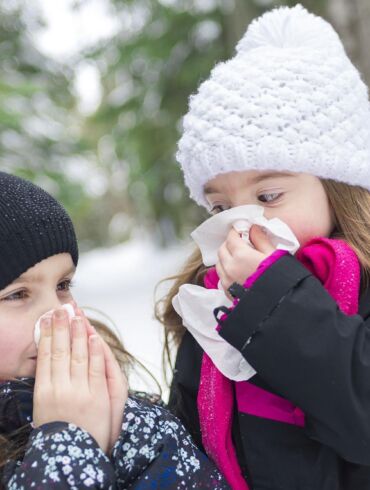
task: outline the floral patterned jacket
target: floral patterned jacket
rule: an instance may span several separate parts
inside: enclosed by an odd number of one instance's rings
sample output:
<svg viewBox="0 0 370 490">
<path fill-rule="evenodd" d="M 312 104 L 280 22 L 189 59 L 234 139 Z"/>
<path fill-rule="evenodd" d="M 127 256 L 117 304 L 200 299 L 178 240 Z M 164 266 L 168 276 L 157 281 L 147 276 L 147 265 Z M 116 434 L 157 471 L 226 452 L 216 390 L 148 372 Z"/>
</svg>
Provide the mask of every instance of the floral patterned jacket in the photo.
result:
<svg viewBox="0 0 370 490">
<path fill-rule="evenodd" d="M 221 490 L 230 488 L 212 463 L 199 451 L 182 425 L 176 418 L 160 405 L 136 396 L 129 396 L 125 408 L 121 433 L 109 457 L 102 451 L 93 437 L 86 431 L 72 424 L 60 421 L 49 423 L 33 429 L 31 423 L 34 379 L 23 378 L 16 381 L 8 381 L 0 384 L 0 434 L 7 437 L 15 447 L 19 446 L 21 438 L 26 442 L 26 450 L 19 459 L 10 459 L 2 469 L 1 480 L 1 487 L 12 490 L 80 489 L 133 489 L 142 490 L 164 489 L 168 490 L 183 489 Z M 16 430 L 23 427 L 20 435 Z"/>
</svg>

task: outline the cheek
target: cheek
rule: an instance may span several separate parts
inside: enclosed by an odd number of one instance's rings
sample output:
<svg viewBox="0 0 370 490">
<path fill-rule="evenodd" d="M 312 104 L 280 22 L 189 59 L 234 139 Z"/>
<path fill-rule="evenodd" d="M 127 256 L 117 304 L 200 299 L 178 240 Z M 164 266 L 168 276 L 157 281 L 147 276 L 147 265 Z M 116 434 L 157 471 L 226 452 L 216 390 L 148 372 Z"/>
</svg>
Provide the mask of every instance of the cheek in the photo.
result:
<svg viewBox="0 0 370 490">
<path fill-rule="evenodd" d="M 0 373 L 6 371 L 13 370 L 18 363 L 19 353 L 21 349 L 20 344 L 22 343 L 22 339 L 18 337 L 13 329 L 5 329 L 0 327 L 0 340 L 1 338 L 0 347 Z"/>
<path fill-rule="evenodd" d="M 24 323 L 20 323 L 18 318 L 16 322 L 13 318 L 7 318 L 0 314 L 1 315 L 0 332 L 0 380 L 2 376 L 16 376 L 23 375 L 26 353 L 30 352 L 30 346 L 32 346 L 32 340 L 33 332 L 29 332 Z M 25 373 L 28 374 L 28 370 L 26 369 Z"/>
<path fill-rule="evenodd" d="M 331 234 L 334 227 L 333 221 L 330 212 L 329 206 L 320 206 L 304 207 L 302 206 L 293 213 L 289 213 L 285 216 L 280 217 L 291 229 L 296 236 L 301 246 L 305 245 L 310 240 L 317 237 L 329 237 Z"/>
</svg>

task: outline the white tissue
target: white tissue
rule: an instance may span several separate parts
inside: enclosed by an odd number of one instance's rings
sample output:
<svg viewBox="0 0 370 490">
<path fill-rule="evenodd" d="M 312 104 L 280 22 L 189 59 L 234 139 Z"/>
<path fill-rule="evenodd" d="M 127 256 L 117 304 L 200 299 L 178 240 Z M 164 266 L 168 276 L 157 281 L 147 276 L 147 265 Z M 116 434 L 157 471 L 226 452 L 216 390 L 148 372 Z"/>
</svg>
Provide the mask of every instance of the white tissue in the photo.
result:
<svg viewBox="0 0 370 490">
<path fill-rule="evenodd" d="M 299 249 L 299 242 L 288 226 L 278 218 L 274 218 L 269 220 L 263 216 L 264 210 L 263 206 L 251 205 L 245 205 L 232 208 L 215 215 L 204 222 L 190 234 L 201 250 L 204 265 L 209 266 L 215 265 L 218 260 L 217 251 L 225 240 L 232 226 L 237 231 L 242 234 L 244 239 L 249 242 L 249 231 L 253 223 L 264 228 L 271 243 L 277 249 L 286 250 L 293 254 Z"/>
<path fill-rule="evenodd" d="M 241 381 L 246 380 L 253 376 L 256 372 L 247 362 L 238 350 L 229 344 L 220 336 L 216 330 L 216 321 L 213 314 L 213 310 L 221 305 L 229 307 L 233 304 L 226 296 L 224 292 L 216 289 L 210 290 L 199 286 L 188 284 L 180 286 L 179 292 L 173 299 L 173 305 L 176 311 L 183 319 L 183 324 L 195 338 L 204 351 L 207 353 L 214 363 L 223 374 L 230 379 L 237 381 Z"/>
<path fill-rule="evenodd" d="M 216 330 L 216 321 L 212 311 L 217 307 L 223 306 L 230 307 L 232 303 L 223 290 L 220 282 L 217 289 L 211 289 L 189 284 L 185 284 L 180 287 L 178 293 L 173 299 L 172 303 L 177 313 L 182 317 L 184 325 L 211 359 L 222 374 L 234 381 L 242 381 L 250 379 L 256 372 L 239 351 L 224 340 Z M 213 216 L 193 231 L 191 235 L 201 251 L 204 264 L 210 267 L 218 262 L 217 252 L 219 248 L 226 239 L 229 232 L 233 226 L 242 236 L 249 243 L 249 230 L 253 224 L 261 225 L 266 231 L 269 240 L 276 249 L 283 249 L 293 254 L 299 249 L 299 242 L 288 226 L 280 220 L 276 218 L 268 220 L 263 216 L 264 208 L 260 206 L 246 205 L 233 208 Z"/>
<path fill-rule="evenodd" d="M 53 313 L 56 310 L 50 310 L 41 316 L 37 321 L 35 325 L 34 332 L 34 339 L 36 346 L 38 346 L 40 338 L 40 326 L 41 320 L 42 318 L 51 317 Z M 68 312 L 69 319 L 73 318 L 75 315 L 74 309 L 72 305 L 68 303 L 63 305 L 60 307 L 64 309 Z"/>
</svg>

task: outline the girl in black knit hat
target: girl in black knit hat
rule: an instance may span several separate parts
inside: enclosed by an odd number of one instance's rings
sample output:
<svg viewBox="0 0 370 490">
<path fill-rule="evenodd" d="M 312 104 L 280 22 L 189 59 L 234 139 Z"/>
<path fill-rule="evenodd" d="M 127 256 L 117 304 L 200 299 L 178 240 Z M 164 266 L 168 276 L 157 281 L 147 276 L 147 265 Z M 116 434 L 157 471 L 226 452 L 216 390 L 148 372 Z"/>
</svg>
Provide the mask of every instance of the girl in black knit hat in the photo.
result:
<svg viewBox="0 0 370 490">
<path fill-rule="evenodd" d="M 124 351 L 115 338 L 114 355 L 108 344 L 114 337 L 105 330 L 106 342 L 73 301 L 70 286 L 78 261 L 78 247 L 72 223 L 64 208 L 42 189 L 20 178 L 0 172 L 0 380 L 0 487 L 15 489 L 83 488 L 108 489 L 190 488 L 207 489 L 224 489 L 229 488 L 213 465 L 195 446 L 180 422 L 158 404 L 145 397 L 128 394 L 126 379 L 117 360 Z M 41 321 L 41 338 L 37 349 L 34 339 L 34 325 L 38 318 L 51 309 L 54 313 Z M 73 304 L 75 316 L 70 320 L 61 305 Z"/>
</svg>

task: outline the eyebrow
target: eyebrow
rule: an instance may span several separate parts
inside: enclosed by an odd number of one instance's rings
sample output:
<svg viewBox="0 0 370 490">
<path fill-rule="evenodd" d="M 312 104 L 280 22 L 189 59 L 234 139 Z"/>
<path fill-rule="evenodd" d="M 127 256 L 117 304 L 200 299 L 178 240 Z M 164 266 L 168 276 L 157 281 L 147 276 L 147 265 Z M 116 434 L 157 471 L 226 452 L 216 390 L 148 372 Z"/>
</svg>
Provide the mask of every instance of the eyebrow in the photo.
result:
<svg viewBox="0 0 370 490">
<path fill-rule="evenodd" d="M 254 185 L 264 180 L 266 180 L 270 178 L 289 177 L 293 177 L 294 175 L 295 174 L 284 172 L 267 172 L 269 173 L 264 173 L 250 179 L 250 185 Z M 206 194 L 210 194 L 220 192 L 220 191 L 214 188 L 210 185 L 206 185 L 204 188 L 204 193 Z"/>
<path fill-rule="evenodd" d="M 25 283 L 36 282 L 40 282 L 40 280 L 41 276 L 31 274 L 27 276 L 21 276 L 14 280 L 12 284 L 17 283 Z M 72 265 L 65 273 L 61 274 L 61 277 L 64 277 L 76 271 L 76 267 Z"/>
</svg>

